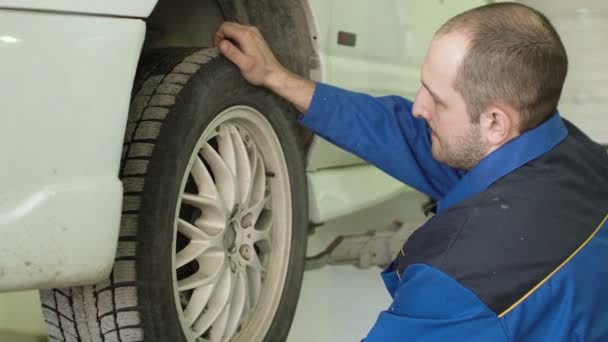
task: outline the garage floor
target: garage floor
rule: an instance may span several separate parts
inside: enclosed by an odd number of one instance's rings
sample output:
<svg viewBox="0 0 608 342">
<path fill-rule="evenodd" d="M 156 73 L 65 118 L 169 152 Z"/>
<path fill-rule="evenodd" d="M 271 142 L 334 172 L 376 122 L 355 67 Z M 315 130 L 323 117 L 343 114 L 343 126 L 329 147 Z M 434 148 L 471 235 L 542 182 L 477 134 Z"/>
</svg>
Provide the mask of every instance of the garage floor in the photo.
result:
<svg viewBox="0 0 608 342">
<path fill-rule="evenodd" d="M 365 270 L 361 270 L 348 266 L 330 266 L 305 273 L 303 286 L 294 322 L 287 342 L 300 342 L 361 341 L 373 325 L 379 312 L 385 309 L 390 303 L 390 299 L 379 276 L 381 270 L 377 267 Z M 336 237 L 343 234 L 350 234 L 382 228 L 395 219 L 399 219 L 414 230 L 424 218 L 420 211 L 421 204 L 424 200 L 424 196 L 410 193 L 347 218 L 334 220 L 317 229 L 316 233 L 309 238 L 308 247 L 308 254 L 313 255 L 321 251 Z M 0 342 L 37 342 L 46 341 L 44 337 L 20 334 L 7 331 L 29 332 L 33 333 L 43 331 L 38 305 L 37 292 L 0 295 Z M 378 226 L 376 222 L 383 223 Z"/>
<path fill-rule="evenodd" d="M 389 306 L 391 300 L 380 278 L 381 269 L 377 267 L 361 270 L 351 266 L 328 266 L 318 270 L 305 272 L 303 286 L 294 322 L 287 342 L 300 342 L 359 341 L 364 338 L 375 322 L 378 314 Z M 415 193 L 409 193 L 389 202 L 369 209 L 350 217 L 327 222 L 324 226 L 317 228 L 316 234 L 310 237 L 308 243 L 308 254 L 313 255 L 321 251 L 336 237 L 343 234 L 350 234 L 372 230 L 376 228 L 383 228 L 395 219 L 399 219 L 413 231 L 425 219 L 420 209 L 426 197 Z M 383 223 L 378 227 L 374 226 L 378 221 Z"/>
<path fill-rule="evenodd" d="M 379 312 L 387 308 L 390 303 L 390 299 L 378 276 L 380 269 L 366 270 L 357 270 L 350 266 L 333 266 L 321 270 L 311 271 L 305 274 L 304 285 L 294 322 L 287 342 L 334 341 L 359 341 L 364 338 L 376 319 Z"/>
</svg>

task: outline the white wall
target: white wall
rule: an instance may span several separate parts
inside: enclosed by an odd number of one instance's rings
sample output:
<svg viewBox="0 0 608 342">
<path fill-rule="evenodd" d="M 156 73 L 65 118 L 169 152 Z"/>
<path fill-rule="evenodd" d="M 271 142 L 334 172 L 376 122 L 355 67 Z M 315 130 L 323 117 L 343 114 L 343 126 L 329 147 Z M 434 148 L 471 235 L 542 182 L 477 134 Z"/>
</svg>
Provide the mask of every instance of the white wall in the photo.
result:
<svg viewBox="0 0 608 342">
<path fill-rule="evenodd" d="M 544 13 L 552 22 L 561 37 L 569 55 L 569 71 L 559 107 L 561 114 L 572 121 L 595 140 L 604 144 L 608 144 L 608 1 L 596 0 L 526 0 L 521 2 L 535 8 Z"/>
</svg>

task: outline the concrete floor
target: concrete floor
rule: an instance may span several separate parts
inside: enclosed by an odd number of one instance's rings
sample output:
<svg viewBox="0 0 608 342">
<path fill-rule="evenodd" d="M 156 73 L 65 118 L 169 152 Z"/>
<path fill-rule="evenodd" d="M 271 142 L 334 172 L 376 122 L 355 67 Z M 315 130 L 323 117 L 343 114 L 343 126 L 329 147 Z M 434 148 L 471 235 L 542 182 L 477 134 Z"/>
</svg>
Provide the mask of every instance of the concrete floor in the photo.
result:
<svg viewBox="0 0 608 342">
<path fill-rule="evenodd" d="M 302 342 L 359 341 L 365 337 L 375 322 L 379 313 L 390 305 L 391 300 L 380 277 L 381 269 L 377 267 L 361 270 L 351 266 L 328 266 L 318 270 L 305 272 L 302 291 L 299 301 L 295 319 L 287 342 Z M 420 209 L 426 198 L 418 193 L 411 193 L 348 217 L 331 221 L 318 228 L 316 234 L 310 237 L 308 243 L 308 255 L 319 254 L 336 236 L 364 232 L 384 227 L 395 219 L 399 219 L 413 232 L 425 219 Z"/>
<path fill-rule="evenodd" d="M 295 319 L 287 342 L 298 342 L 361 341 L 373 325 L 379 312 L 388 307 L 390 299 L 379 276 L 381 270 L 377 267 L 361 271 L 351 266 L 329 266 L 321 269 L 306 272 Z M 391 201 L 366 210 L 346 218 L 333 220 L 318 228 L 315 234 L 310 237 L 308 243 L 308 255 L 319 254 L 336 236 L 363 232 L 384 227 L 395 219 L 399 219 L 414 230 L 424 219 L 419 208 L 424 201 L 423 195 L 409 193 Z M 13 294 L 0 294 L 0 342 L 38 342 L 46 340 L 42 333 L 44 329 L 40 312 L 37 292 L 25 292 Z"/>
<path fill-rule="evenodd" d="M 305 274 L 304 285 L 294 322 L 287 342 L 304 342 L 317 341 L 321 342 L 338 341 L 359 341 L 365 337 L 375 321 L 379 312 L 386 309 L 390 303 L 390 298 L 379 278 L 380 269 L 358 270 L 350 266 L 332 266 L 320 270 L 310 271 Z"/>
</svg>

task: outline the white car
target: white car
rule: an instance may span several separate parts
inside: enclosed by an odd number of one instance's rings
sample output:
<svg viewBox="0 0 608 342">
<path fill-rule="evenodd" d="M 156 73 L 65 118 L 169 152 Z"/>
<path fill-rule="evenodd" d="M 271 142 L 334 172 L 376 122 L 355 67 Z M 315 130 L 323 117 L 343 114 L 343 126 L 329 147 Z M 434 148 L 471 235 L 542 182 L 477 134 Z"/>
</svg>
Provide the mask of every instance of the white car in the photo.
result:
<svg viewBox="0 0 608 342">
<path fill-rule="evenodd" d="M 87 0 L 0 0 L 0 157 L 0 291 L 40 288 L 43 313 L 51 341 L 285 341 L 295 310 L 304 269 L 308 228 L 388 200 L 410 189 L 361 160 L 315 137 L 296 123 L 296 110 L 267 90 L 248 85 L 233 66 L 211 48 L 211 36 L 221 21 L 230 20 L 258 26 L 279 58 L 288 68 L 306 77 L 377 95 L 399 94 L 413 99 L 419 84 L 418 68 L 434 30 L 450 16 L 488 1 L 353 0 Z M 595 84 L 567 92 L 563 103 L 572 110 L 600 105 Z M 608 142 L 605 128 L 597 115 L 575 121 L 599 141 Z M 574 5 L 556 14 L 565 21 L 580 10 Z M 552 11 L 550 1 L 536 1 L 541 10 Z M 589 31 L 607 27 L 591 18 Z M 606 73 L 596 73 L 597 82 L 606 86 Z M 596 71 L 601 59 L 583 65 Z"/>
</svg>

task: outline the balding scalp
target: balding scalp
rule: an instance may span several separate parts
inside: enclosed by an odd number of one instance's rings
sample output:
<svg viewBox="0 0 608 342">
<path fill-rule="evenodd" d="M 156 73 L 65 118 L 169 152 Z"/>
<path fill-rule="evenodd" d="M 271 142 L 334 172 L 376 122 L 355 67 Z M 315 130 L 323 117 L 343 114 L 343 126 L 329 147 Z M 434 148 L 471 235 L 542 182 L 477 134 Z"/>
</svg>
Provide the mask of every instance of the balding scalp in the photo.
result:
<svg viewBox="0 0 608 342">
<path fill-rule="evenodd" d="M 492 105 L 500 104 L 510 106 L 520 114 L 520 132 L 525 131 L 535 127 L 556 111 L 567 72 L 568 64 L 567 54 L 559 36 L 552 24 L 542 13 L 525 5 L 514 3 L 495 3 L 476 8 L 453 17 L 438 30 L 437 35 L 444 35 L 452 33 L 463 33 L 469 37 L 468 50 L 454 81 L 454 87 L 463 97 L 473 122 L 478 122 L 482 112 Z"/>
</svg>

